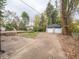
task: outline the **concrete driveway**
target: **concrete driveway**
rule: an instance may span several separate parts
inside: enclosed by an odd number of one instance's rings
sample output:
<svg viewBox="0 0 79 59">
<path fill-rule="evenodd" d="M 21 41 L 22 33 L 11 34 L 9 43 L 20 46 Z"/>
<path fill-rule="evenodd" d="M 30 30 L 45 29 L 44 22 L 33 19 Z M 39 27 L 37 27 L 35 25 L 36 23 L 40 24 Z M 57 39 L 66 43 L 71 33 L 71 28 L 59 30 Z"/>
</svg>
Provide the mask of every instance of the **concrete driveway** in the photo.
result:
<svg viewBox="0 0 79 59">
<path fill-rule="evenodd" d="M 27 45 L 31 42 L 33 42 L 33 39 L 29 38 L 26 38 L 18 36 L 2 36 L 0 37 L 1 41 L 1 47 L 3 51 L 4 49 L 5 53 L 1 54 L 0 57 L 2 59 L 10 59 L 10 57 L 14 55 L 16 51 L 17 53 L 18 51 L 18 50 L 22 48 L 22 47 Z"/>
<path fill-rule="evenodd" d="M 15 52 L 15 54 L 9 59 L 68 59 L 65 54 L 64 51 L 63 51 L 61 46 L 58 40 L 59 39 L 56 34 L 40 33 L 37 37 L 36 40 L 35 40 L 31 43 L 27 45 L 26 45 L 17 52 Z"/>
</svg>

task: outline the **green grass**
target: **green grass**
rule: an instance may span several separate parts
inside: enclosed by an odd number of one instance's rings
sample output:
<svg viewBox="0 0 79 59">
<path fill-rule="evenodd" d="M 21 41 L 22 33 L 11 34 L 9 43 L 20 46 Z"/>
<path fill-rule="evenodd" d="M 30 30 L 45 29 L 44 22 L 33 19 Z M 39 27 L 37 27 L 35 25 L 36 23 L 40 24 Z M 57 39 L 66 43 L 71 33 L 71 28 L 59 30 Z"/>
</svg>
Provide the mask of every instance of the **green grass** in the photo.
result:
<svg viewBox="0 0 79 59">
<path fill-rule="evenodd" d="M 37 36 L 38 32 L 27 32 L 19 34 L 23 37 L 28 38 L 35 38 Z"/>
</svg>

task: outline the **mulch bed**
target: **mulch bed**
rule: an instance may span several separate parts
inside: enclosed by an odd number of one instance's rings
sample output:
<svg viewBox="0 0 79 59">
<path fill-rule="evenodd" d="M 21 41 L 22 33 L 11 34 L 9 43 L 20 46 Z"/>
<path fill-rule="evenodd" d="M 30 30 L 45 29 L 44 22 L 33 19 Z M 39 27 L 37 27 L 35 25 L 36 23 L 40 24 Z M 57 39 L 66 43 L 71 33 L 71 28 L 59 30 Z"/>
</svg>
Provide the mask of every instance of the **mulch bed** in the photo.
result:
<svg viewBox="0 0 79 59">
<path fill-rule="evenodd" d="M 59 36 L 59 40 L 63 48 L 63 49 L 68 57 L 68 59 L 79 59 L 79 39 L 74 39 L 73 37 L 61 35 L 57 35 Z"/>
</svg>

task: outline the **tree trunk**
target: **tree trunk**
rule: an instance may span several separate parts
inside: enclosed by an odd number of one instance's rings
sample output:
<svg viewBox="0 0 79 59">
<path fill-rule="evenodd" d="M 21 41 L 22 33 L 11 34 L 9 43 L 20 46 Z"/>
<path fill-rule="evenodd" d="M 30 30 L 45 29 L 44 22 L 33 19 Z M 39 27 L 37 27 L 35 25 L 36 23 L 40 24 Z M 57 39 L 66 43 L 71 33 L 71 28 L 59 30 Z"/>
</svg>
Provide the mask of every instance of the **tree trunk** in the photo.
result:
<svg viewBox="0 0 79 59">
<path fill-rule="evenodd" d="M 71 35 L 71 31 L 69 29 L 70 20 L 69 22 L 70 18 L 69 17 L 67 14 L 66 8 L 63 0 L 61 0 L 61 4 L 62 12 L 61 10 L 62 21 L 61 19 L 62 23 L 62 34 L 65 35 Z"/>
<path fill-rule="evenodd" d="M 69 24 L 70 22 L 67 21 L 70 19 L 68 17 L 66 17 L 66 15 L 63 14 L 62 12 L 62 33 L 63 35 L 71 35 L 71 32 L 69 28 Z M 65 17 L 64 17 L 65 16 Z"/>
<path fill-rule="evenodd" d="M 71 35 L 71 30 L 70 32 L 69 27 L 65 26 L 66 27 L 62 26 L 62 34 L 65 35 Z"/>
</svg>

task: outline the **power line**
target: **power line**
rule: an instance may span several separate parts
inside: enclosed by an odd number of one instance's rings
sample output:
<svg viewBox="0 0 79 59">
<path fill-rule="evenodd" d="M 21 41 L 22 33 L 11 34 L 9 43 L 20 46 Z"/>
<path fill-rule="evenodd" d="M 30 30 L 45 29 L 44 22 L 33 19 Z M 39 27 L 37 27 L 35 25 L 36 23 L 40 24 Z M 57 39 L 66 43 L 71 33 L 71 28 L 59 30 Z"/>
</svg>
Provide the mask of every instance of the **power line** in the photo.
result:
<svg viewBox="0 0 79 59">
<path fill-rule="evenodd" d="M 24 0 L 20 0 L 20 1 L 32 9 L 38 13 L 41 14 L 41 13 L 31 6 L 23 1 Z M 52 0 L 49 0 L 49 2 L 52 2 Z M 24 9 L 25 9 L 25 8 L 24 7 Z"/>
<path fill-rule="evenodd" d="M 21 2 L 28 6 L 35 11 L 40 14 L 41 13 L 34 8 L 26 3 L 22 0 L 20 0 Z"/>
</svg>

